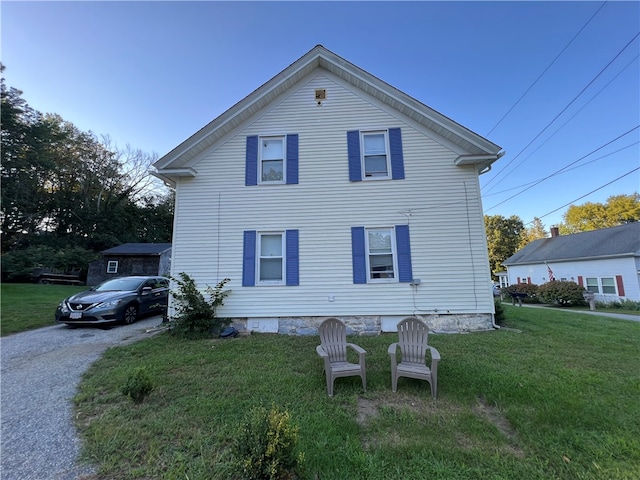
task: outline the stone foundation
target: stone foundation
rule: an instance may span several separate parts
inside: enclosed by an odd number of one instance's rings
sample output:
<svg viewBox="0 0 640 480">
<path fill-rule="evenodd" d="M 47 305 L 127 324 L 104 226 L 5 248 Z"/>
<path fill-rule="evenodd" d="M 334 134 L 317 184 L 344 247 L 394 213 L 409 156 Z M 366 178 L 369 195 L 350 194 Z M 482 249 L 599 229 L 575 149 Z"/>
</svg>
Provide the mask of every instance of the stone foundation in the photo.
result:
<svg viewBox="0 0 640 480">
<path fill-rule="evenodd" d="M 286 317 L 264 318 L 233 318 L 233 326 L 240 331 L 263 333 L 274 333 L 286 335 L 317 335 L 319 325 L 328 317 L 312 316 L 314 317 Z M 492 314 L 450 314 L 441 314 L 414 315 L 425 321 L 433 333 L 460 333 L 493 330 Z M 410 315 L 396 316 L 338 316 L 347 326 L 347 335 L 378 335 L 384 332 L 396 332 L 398 322 Z"/>
</svg>

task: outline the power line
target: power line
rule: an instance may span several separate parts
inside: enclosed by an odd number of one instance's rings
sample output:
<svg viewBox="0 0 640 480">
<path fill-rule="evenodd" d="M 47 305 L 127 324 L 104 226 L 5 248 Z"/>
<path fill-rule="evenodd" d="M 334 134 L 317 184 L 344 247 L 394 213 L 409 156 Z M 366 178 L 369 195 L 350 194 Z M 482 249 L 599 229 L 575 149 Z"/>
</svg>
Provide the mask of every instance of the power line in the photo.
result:
<svg viewBox="0 0 640 480">
<path fill-rule="evenodd" d="M 581 165 L 576 166 L 572 168 L 567 168 L 563 171 L 558 173 L 567 173 L 573 170 L 584 167 L 597 161 L 603 159 L 627 149 L 639 144 L 640 140 L 630 144 L 617 150 L 611 152 L 591 160 Z M 514 190 L 531 185 L 536 184 L 540 179 L 527 182 L 527 183 L 512 187 L 502 191 L 484 195 L 483 198 L 501 194 L 509 191 Z"/>
<path fill-rule="evenodd" d="M 640 167 L 636 167 L 636 168 L 599 187 L 578 198 L 577 198 L 562 206 L 541 216 L 536 217 L 538 218 L 542 218 L 558 211 L 559 210 L 568 206 L 579 200 L 580 200 L 601 189 L 627 176 L 636 171 L 640 170 Z M 533 221 L 527 223 L 527 225 L 533 223 Z"/>
<path fill-rule="evenodd" d="M 489 136 L 495 129 L 511 112 L 529 92 L 544 75 L 556 61 L 567 49 L 580 34 L 600 11 L 608 1 L 605 0 L 595 13 L 594 13 L 560 52 L 534 81 L 504 115 L 499 120 L 485 136 Z"/>
<path fill-rule="evenodd" d="M 621 138 L 638 129 L 640 125 L 637 126 L 620 135 L 612 140 L 602 145 L 594 150 L 572 162 L 562 168 L 543 178 L 531 185 L 517 193 L 497 204 L 485 210 L 489 211 L 496 207 L 501 205 L 539 184 L 548 179 L 562 172 L 571 166 L 586 158 L 596 152 L 613 143 Z"/>
<path fill-rule="evenodd" d="M 558 133 L 595 99 L 629 67 L 640 57 L 640 54 L 638 54 L 596 93 L 557 129 L 543 141 L 526 157 L 517 164 L 514 168 L 516 168 L 531 157 Z"/>
<path fill-rule="evenodd" d="M 500 170 L 483 188 L 485 188 L 501 175 L 500 174 L 528 148 L 577 100 L 604 72 L 640 35 L 640 31 L 620 50 L 606 66 L 602 68 L 598 74 L 560 111 L 525 147 Z"/>
</svg>

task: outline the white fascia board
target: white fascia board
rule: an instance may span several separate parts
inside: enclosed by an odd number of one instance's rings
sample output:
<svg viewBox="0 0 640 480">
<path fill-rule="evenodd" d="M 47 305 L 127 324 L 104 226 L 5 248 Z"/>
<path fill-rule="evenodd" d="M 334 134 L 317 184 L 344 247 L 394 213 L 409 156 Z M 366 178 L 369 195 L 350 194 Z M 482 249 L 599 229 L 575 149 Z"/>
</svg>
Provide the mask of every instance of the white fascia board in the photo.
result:
<svg viewBox="0 0 640 480">
<path fill-rule="evenodd" d="M 170 186 L 175 187 L 176 183 L 175 179 L 181 177 L 197 177 L 197 171 L 192 168 L 170 168 L 168 169 L 158 169 L 154 171 L 149 171 L 152 175 L 162 180 Z"/>
</svg>

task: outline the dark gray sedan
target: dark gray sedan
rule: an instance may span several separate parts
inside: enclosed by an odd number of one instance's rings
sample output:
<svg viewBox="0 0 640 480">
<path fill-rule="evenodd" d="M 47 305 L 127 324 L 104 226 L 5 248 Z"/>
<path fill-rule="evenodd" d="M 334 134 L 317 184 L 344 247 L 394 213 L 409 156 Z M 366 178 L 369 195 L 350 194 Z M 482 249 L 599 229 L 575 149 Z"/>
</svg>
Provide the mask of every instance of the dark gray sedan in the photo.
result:
<svg viewBox="0 0 640 480">
<path fill-rule="evenodd" d="M 127 324 L 133 323 L 140 317 L 152 314 L 166 314 L 169 294 L 169 281 L 166 277 L 150 276 L 130 276 L 112 279 L 88 290 L 74 295 L 63 300 L 56 309 L 55 320 L 59 323 L 64 323 L 71 326 L 80 325 L 97 325 L 120 322 Z"/>
</svg>

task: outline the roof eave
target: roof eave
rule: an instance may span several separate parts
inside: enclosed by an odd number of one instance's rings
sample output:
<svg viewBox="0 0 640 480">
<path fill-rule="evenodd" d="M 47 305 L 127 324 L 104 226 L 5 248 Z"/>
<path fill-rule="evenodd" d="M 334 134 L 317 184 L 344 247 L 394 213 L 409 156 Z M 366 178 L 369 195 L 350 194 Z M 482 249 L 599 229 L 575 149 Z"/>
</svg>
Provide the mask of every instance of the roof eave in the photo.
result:
<svg viewBox="0 0 640 480">
<path fill-rule="evenodd" d="M 478 155 L 498 156 L 502 148 L 411 97 L 318 44 L 306 54 L 247 96 L 154 163 L 154 167 L 160 172 L 183 167 L 214 145 L 216 141 L 239 126 L 253 115 L 257 113 L 315 69 L 323 68 L 437 133 L 460 147 L 464 151 Z M 172 175 L 166 175 L 172 182 Z"/>
<path fill-rule="evenodd" d="M 195 169 L 187 167 L 188 168 L 171 168 L 151 170 L 150 174 L 160 179 L 168 186 L 175 189 L 177 179 L 183 177 L 197 177 L 197 172 Z"/>
</svg>

